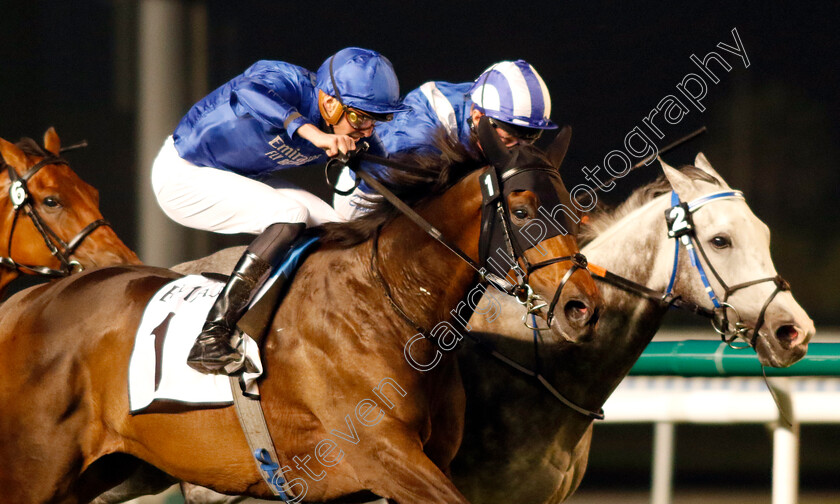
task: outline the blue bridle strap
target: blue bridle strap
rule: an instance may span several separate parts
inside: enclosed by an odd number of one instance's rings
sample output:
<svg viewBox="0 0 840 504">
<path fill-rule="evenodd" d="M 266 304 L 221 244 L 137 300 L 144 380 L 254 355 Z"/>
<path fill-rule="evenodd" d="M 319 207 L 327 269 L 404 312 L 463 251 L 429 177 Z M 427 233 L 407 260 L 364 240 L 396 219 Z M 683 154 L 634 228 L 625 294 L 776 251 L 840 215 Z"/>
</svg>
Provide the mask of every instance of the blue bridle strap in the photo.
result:
<svg viewBox="0 0 840 504">
<path fill-rule="evenodd" d="M 689 256 L 691 264 L 698 272 L 701 280 L 707 293 L 715 308 L 720 308 L 721 305 L 710 283 L 700 260 L 693 242 L 694 237 L 693 232 L 685 234 L 675 240 L 675 250 L 673 268 L 666 293 L 670 294 L 675 283 L 678 265 L 680 242 L 684 245 Z M 731 190 L 714 193 L 700 197 L 688 203 L 689 212 L 692 213 L 708 203 L 721 199 L 744 199 L 743 192 L 735 190 Z M 671 203 L 672 207 L 680 205 L 681 201 L 676 191 L 672 191 L 671 196 Z"/>
<path fill-rule="evenodd" d="M 742 191 L 734 190 L 727 191 L 723 191 L 700 197 L 688 203 L 690 212 L 694 212 L 704 205 L 713 201 L 720 199 L 739 199 L 743 200 L 744 196 Z M 673 195 L 672 200 L 673 202 Z"/>
<path fill-rule="evenodd" d="M 721 306 L 715 293 L 708 279 L 702 264 L 697 255 L 697 253 L 690 235 L 686 235 L 680 239 L 688 252 L 691 263 L 696 269 L 707 293 L 715 308 L 720 308 Z"/>
<path fill-rule="evenodd" d="M 673 287 L 675 283 L 678 266 L 679 252 L 680 249 L 679 244 L 679 240 L 675 240 L 675 248 L 673 266 L 672 271 L 668 285 L 666 291 L 666 295 L 670 295 L 672 291 Z M 671 207 L 676 206 L 680 204 L 679 197 L 675 191 L 672 191 L 671 196 Z"/>
</svg>

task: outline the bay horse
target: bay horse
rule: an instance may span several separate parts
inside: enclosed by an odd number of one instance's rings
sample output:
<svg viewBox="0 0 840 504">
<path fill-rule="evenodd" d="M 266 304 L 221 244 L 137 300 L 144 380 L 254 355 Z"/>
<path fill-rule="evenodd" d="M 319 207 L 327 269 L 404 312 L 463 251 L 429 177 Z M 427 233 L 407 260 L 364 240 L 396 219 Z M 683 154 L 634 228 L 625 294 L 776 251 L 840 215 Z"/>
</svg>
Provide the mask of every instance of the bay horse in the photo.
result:
<svg viewBox="0 0 840 504">
<path fill-rule="evenodd" d="M 462 350 L 458 354 L 467 400 L 464 441 L 451 469 L 454 483 L 474 504 L 510 500 L 530 504 L 562 502 L 578 488 L 586 468 L 592 433 L 593 420 L 567 408 L 521 378 L 517 372 L 478 353 Z M 764 366 L 787 367 L 803 357 L 815 331 L 813 323 L 788 290 L 777 291 L 774 281 L 750 282 L 778 277 L 770 255 L 770 232 L 739 196 L 711 200 L 692 215 L 697 239 L 707 251 L 708 261 L 701 259 L 714 291 L 722 298 L 725 289 L 716 276 L 731 288 L 746 282 L 726 300 L 738 313 L 748 329 L 746 338 Z M 662 162 L 665 178 L 641 188 L 616 209 L 595 212 L 581 229 L 582 251 L 591 263 L 663 294 L 674 272 L 674 239 L 668 237 L 664 212 L 673 206 L 670 193 L 673 189 L 685 203 L 713 194 L 725 194 L 732 191 L 701 152 L 693 164 L 678 171 Z M 544 346 L 542 355 L 552 382 L 564 384 L 563 394 L 587 408 L 598 410 L 629 371 L 660 326 L 668 306 L 599 281 L 605 304 L 596 339 L 576 346 Z M 523 326 L 516 304 L 502 298 L 502 315 L 493 324 L 476 317 L 470 322 L 499 348 L 533 366 L 532 332 Z M 683 250 L 680 254 L 672 294 L 709 309 L 714 308 L 697 271 Z"/>
<path fill-rule="evenodd" d="M 266 372 L 260 384 L 263 409 L 277 450 L 291 467 L 285 475 L 301 500 L 315 503 L 371 492 L 397 503 L 468 503 L 445 475 L 462 437 L 463 393 L 455 360 L 444 352 L 446 341 L 414 338 L 418 327 L 433 328 L 453 319 L 453 312 L 475 284 L 476 274 L 470 265 L 383 202 L 361 219 L 325 229 L 319 249 L 302 264 L 272 321 L 262 349 Z M 167 414 L 153 413 L 131 416 L 128 412 L 127 368 L 136 329 L 145 304 L 156 291 L 179 274 L 164 269 L 140 266 L 120 266 L 90 270 L 18 293 L 0 307 L 0 456 L 0 484 L 6 497 L 20 503 L 85 502 L 127 476 L 112 458 L 129 456 L 146 462 L 175 477 L 223 492 L 266 497 L 271 494 L 256 469 L 232 407 Z M 482 186 L 492 168 L 483 168 L 456 145 L 449 145 L 441 158 L 413 158 L 427 168 L 406 176 L 399 194 L 470 259 L 477 260 L 482 226 Z M 602 300 L 589 273 L 578 262 L 550 260 L 570 257 L 578 251 L 574 236 L 560 233 L 524 251 L 525 264 L 536 265 L 546 252 L 550 259 L 537 271 L 528 271 L 526 286 L 544 299 L 556 298 L 556 310 L 541 309 L 540 316 L 553 321 L 551 337 L 559 345 L 577 345 L 592 339 Z M 524 221 L 535 215 L 547 188 L 571 207 L 550 148 L 547 159 L 528 146 L 506 161 L 533 171 L 534 190 L 504 191 L 510 180 L 500 176 L 506 218 Z M 506 152 L 487 123 L 479 127 L 485 149 Z M 323 454 L 322 442 L 335 438 L 333 456 L 320 465 L 309 456 Z M 373 404 L 359 417 L 358 404 Z M 413 364 L 428 364 L 422 371 Z"/>
<path fill-rule="evenodd" d="M 23 138 L 16 145 L 0 138 L 0 252 L 0 298 L 10 282 L 23 274 L 44 276 L 50 278 L 62 277 L 85 268 L 113 264 L 139 264 L 139 259 L 117 236 L 98 209 L 99 196 L 96 189 L 84 182 L 71 170 L 67 161 L 61 157 L 61 142 L 54 128 L 50 128 L 45 132 L 43 149 L 32 139 Z"/>
</svg>

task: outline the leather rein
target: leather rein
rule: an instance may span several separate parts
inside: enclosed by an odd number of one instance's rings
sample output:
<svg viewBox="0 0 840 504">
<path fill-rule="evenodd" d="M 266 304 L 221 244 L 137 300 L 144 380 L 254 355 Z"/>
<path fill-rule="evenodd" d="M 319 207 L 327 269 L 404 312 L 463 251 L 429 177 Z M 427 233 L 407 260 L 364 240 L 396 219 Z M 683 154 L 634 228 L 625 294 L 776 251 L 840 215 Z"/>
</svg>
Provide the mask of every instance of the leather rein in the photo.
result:
<svg viewBox="0 0 840 504">
<path fill-rule="evenodd" d="M 96 220 L 87 225 L 68 242 L 64 242 L 44 221 L 33 205 L 33 198 L 27 187 L 27 182 L 44 166 L 57 164 L 70 166 L 66 160 L 57 156 L 48 156 L 34 165 L 23 175 L 19 175 L 11 165 L 6 164 L 7 171 L 10 181 L 9 196 L 13 207 L 14 215 L 7 243 L 8 256 L 0 256 L 0 266 L 15 271 L 52 278 L 64 277 L 76 272 L 82 271 L 84 267 L 76 260 L 70 259 L 76 250 L 91 233 L 101 226 L 111 226 L 107 220 L 103 219 Z M 43 266 L 22 264 L 11 258 L 11 251 L 14 233 L 21 211 L 28 216 L 41 236 L 50 252 L 60 263 L 59 270 Z"/>
</svg>

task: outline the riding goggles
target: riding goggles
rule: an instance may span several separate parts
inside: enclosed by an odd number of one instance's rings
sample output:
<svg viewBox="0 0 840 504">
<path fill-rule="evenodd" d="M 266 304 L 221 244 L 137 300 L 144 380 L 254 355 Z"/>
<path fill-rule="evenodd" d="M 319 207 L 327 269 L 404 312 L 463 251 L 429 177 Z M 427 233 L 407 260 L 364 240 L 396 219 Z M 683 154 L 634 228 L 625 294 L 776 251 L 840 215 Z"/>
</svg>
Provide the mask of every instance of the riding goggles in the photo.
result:
<svg viewBox="0 0 840 504">
<path fill-rule="evenodd" d="M 532 144 L 539 139 L 543 131 L 541 129 L 522 127 L 518 126 L 488 117 L 490 123 L 494 128 L 502 130 L 517 139 L 518 143 L 525 144 Z"/>
<path fill-rule="evenodd" d="M 376 122 L 389 121 L 393 118 L 393 114 L 372 114 L 350 107 L 345 107 L 345 115 L 350 126 L 357 130 L 367 129 L 373 127 Z"/>
</svg>

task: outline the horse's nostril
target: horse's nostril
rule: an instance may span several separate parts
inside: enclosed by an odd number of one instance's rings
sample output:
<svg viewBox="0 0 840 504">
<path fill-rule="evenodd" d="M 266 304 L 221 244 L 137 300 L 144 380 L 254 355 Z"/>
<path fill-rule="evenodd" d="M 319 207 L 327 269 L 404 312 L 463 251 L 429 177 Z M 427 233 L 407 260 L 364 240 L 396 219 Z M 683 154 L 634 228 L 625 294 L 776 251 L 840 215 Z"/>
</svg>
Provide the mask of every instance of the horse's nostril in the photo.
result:
<svg viewBox="0 0 840 504">
<path fill-rule="evenodd" d="M 783 325 L 776 330 L 775 335 L 778 341 L 785 347 L 790 348 L 793 344 L 799 337 L 799 331 L 792 325 Z"/>
<path fill-rule="evenodd" d="M 590 318 L 591 312 L 586 304 L 578 300 L 571 300 L 566 303 L 564 307 L 564 312 L 566 317 L 570 322 L 583 325 Z"/>
</svg>

